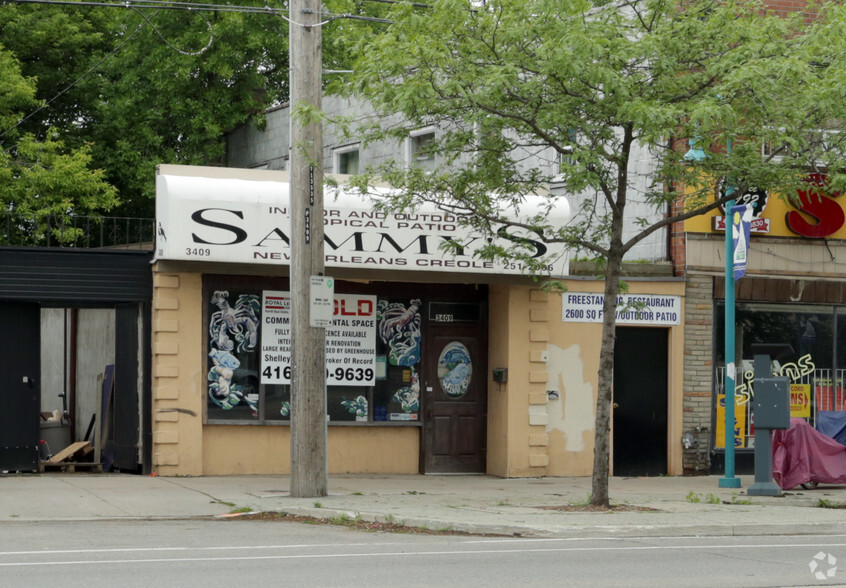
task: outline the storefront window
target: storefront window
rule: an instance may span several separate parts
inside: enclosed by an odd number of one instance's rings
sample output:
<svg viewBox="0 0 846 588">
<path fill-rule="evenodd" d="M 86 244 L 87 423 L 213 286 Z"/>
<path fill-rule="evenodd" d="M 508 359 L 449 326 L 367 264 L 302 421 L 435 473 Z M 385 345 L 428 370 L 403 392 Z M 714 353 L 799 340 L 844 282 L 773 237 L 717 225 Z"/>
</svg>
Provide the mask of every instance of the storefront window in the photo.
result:
<svg viewBox="0 0 846 588">
<path fill-rule="evenodd" d="M 755 375 L 753 365 L 755 354 L 766 354 L 771 356 L 773 374 L 788 377 L 791 385 L 791 416 L 806 418 L 813 423 L 818 412 L 824 410 L 846 410 L 843 388 L 843 368 L 846 364 L 846 347 L 842 330 L 837 328 L 839 315 L 846 314 L 845 309 L 831 306 L 738 303 L 736 307 L 736 354 L 737 359 L 735 447 L 749 447 L 754 429 L 754 416 L 751 411 Z M 715 352 L 717 368 L 715 375 L 717 447 L 724 447 L 724 437 L 721 432 L 724 404 L 723 390 L 725 373 L 724 324 L 724 305 L 720 304 L 716 309 L 715 336 Z"/>
<path fill-rule="evenodd" d="M 289 421 L 291 408 L 290 397 L 290 386 L 277 384 L 263 384 L 264 414 L 265 420 L 278 421 Z"/>
<path fill-rule="evenodd" d="M 334 327 L 327 331 L 327 408 L 330 422 L 352 423 L 383 422 L 418 422 L 420 418 L 420 378 L 422 339 L 421 299 L 377 299 L 376 295 L 336 295 L 336 302 L 340 301 Z M 290 373 L 290 334 L 288 296 L 287 291 L 258 287 L 240 289 L 215 287 L 227 281 L 218 279 L 206 288 L 207 318 L 206 352 L 207 356 L 207 422 L 288 422 L 291 416 Z M 370 321 L 362 321 L 355 312 L 368 308 L 373 310 Z M 272 329 L 273 336 L 263 338 L 263 329 Z M 266 306 L 268 317 L 271 321 L 263 320 L 262 311 Z"/>
</svg>

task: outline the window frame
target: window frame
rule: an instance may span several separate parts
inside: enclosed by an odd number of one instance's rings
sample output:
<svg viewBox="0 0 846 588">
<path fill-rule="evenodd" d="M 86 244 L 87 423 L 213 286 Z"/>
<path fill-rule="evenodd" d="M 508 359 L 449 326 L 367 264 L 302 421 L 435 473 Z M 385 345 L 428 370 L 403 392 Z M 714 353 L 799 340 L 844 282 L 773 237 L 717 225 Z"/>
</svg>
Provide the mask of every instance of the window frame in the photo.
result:
<svg viewBox="0 0 846 588">
<path fill-rule="evenodd" d="M 332 152 L 333 159 L 332 164 L 332 168 L 337 174 L 352 175 L 360 173 L 362 151 L 360 142 L 354 143 L 334 148 Z M 357 151 L 358 155 L 357 165 L 358 169 L 353 173 L 340 171 L 342 156 L 352 153 Z"/>
<path fill-rule="evenodd" d="M 418 164 L 419 159 L 414 155 L 420 150 L 416 148 L 421 138 L 426 137 L 431 135 L 433 143 L 437 139 L 436 129 L 433 125 L 411 131 L 406 138 L 404 148 L 405 162 L 408 168 L 417 167 L 427 172 L 431 172 L 436 166 L 437 159 L 435 154 L 431 154 L 431 156 L 426 158 L 426 161 L 431 161 L 432 168 Z"/>
</svg>

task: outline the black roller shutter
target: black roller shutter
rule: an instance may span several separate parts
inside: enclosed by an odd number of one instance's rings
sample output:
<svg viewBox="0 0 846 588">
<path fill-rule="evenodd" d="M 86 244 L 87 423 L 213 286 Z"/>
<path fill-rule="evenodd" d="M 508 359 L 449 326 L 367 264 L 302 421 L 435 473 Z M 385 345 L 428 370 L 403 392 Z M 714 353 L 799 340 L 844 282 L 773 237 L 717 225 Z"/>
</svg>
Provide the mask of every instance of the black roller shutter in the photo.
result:
<svg viewBox="0 0 846 588">
<path fill-rule="evenodd" d="M 114 304 L 120 302 L 150 301 L 152 296 L 152 271 L 150 265 L 153 253 L 149 251 L 18 248 L 0 248 L 0 300 L 20 300 L 39 301 L 43 303 L 69 303 L 80 305 Z"/>
</svg>

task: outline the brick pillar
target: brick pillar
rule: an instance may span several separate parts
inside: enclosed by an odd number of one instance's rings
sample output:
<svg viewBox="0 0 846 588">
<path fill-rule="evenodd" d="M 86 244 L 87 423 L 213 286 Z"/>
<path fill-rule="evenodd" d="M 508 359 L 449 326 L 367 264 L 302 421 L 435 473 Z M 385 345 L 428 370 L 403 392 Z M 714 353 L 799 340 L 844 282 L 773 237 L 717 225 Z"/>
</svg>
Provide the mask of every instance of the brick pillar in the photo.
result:
<svg viewBox="0 0 846 588">
<path fill-rule="evenodd" d="M 670 258 L 673 265 L 673 275 L 680 276 L 685 274 L 686 264 L 686 243 L 684 221 L 674 223 L 669 227 L 670 251 Z M 678 197 L 671 203 L 671 217 L 684 212 L 684 198 Z"/>
<path fill-rule="evenodd" d="M 685 474 L 708 474 L 710 467 L 711 417 L 713 396 L 712 385 L 714 368 L 713 363 L 713 278 L 707 275 L 687 274 L 685 302 L 684 359 L 683 433 L 692 433 L 695 442 L 694 446 L 683 450 L 683 470 Z"/>
</svg>

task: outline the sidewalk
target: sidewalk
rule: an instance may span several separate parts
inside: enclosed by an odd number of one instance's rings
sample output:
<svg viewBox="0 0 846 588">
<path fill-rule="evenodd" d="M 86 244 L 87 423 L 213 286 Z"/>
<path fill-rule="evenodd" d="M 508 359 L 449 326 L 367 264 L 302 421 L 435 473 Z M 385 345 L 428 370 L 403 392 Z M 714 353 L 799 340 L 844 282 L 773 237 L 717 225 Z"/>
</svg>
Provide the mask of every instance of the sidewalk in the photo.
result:
<svg viewBox="0 0 846 588">
<path fill-rule="evenodd" d="M 470 532 L 542 537 L 599 536 L 830 534 L 846 532 L 846 509 L 820 508 L 820 500 L 832 504 L 846 504 L 846 486 L 821 485 L 817 490 L 793 489 L 781 497 L 748 497 L 745 490 L 754 482 L 752 476 L 740 476 L 742 489 L 719 489 L 719 476 L 635 478 L 611 478 L 610 487 L 611 503 L 655 509 L 607 512 L 560 510 L 554 508 L 587 504 L 591 483 L 590 478 L 553 478 L 505 479 L 487 476 L 329 475 L 329 496 L 318 498 L 291 498 L 288 494 L 288 476 L 154 477 L 119 474 L 50 474 L 0 476 L 0 522 L 184 518 L 222 516 L 247 507 L 255 511 L 276 511 L 328 519 L 342 515 L 440 530 L 449 529 Z"/>
</svg>

